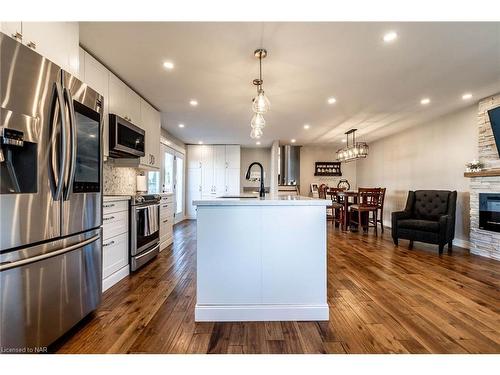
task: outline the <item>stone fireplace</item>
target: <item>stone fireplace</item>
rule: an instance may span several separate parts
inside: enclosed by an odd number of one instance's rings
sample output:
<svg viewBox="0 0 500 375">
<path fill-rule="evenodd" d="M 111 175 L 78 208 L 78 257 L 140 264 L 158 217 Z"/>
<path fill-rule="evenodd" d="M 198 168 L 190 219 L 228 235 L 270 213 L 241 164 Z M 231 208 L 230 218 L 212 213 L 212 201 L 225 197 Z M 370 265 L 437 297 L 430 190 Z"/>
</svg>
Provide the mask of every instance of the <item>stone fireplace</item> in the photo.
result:
<svg viewBox="0 0 500 375">
<path fill-rule="evenodd" d="M 500 232 L 491 230 L 480 223 L 480 212 L 484 205 L 484 196 L 482 196 L 482 208 L 480 202 L 480 194 L 496 194 L 500 195 L 500 159 L 493 135 L 487 112 L 490 109 L 500 106 L 500 94 L 482 100 L 479 104 L 478 109 L 479 143 L 478 148 L 479 159 L 487 164 L 485 171 L 474 173 L 466 173 L 465 176 L 471 178 L 470 187 L 470 249 L 471 253 L 495 259 L 500 260 Z"/>
</svg>

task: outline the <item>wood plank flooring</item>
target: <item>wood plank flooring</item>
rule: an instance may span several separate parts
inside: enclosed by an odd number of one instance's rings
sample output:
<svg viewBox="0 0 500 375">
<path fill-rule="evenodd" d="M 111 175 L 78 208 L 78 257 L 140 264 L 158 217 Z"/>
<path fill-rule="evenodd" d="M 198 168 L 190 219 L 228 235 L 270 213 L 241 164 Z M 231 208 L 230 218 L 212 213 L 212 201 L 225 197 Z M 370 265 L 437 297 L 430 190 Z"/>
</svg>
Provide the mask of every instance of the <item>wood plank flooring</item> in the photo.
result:
<svg viewBox="0 0 500 375">
<path fill-rule="evenodd" d="M 61 353 L 500 353 L 500 262 L 468 254 L 466 250 L 456 249 L 451 253 L 438 256 L 436 247 L 416 243 L 412 251 L 403 240 L 398 249 L 393 245 L 388 231 L 377 237 L 373 234 L 344 233 L 328 225 L 328 297 L 330 308 L 330 320 L 326 322 L 274 322 L 194 323 L 194 312 L 196 289 L 196 222 L 187 220 L 174 227 L 174 245 L 164 250 L 157 259 L 135 274 L 123 280 L 104 293 L 102 306 L 51 347 L 51 351 Z"/>
</svg>

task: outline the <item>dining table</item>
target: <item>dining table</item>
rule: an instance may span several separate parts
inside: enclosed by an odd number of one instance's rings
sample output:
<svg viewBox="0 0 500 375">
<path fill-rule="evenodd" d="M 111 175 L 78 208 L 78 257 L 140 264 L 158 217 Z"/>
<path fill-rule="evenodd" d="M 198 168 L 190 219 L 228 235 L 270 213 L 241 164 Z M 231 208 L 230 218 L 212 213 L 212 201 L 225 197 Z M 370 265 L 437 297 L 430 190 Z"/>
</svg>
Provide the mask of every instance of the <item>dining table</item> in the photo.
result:
<svg viewBox="0 0 500 375">
<path fill-rule="evenodd" d="M 349 191 L 327 191 L 326 194 L 333 200 L 334 197 L 340 197 L 339 201 L 344 204 L 343 211 L 343 217 L 341 229 L 346 232 L 350 225 L 350 219 L 348 207 L 352 204 L 357 204 L 358 198 L 358 191 L 351 190 Z"/>
</svg>

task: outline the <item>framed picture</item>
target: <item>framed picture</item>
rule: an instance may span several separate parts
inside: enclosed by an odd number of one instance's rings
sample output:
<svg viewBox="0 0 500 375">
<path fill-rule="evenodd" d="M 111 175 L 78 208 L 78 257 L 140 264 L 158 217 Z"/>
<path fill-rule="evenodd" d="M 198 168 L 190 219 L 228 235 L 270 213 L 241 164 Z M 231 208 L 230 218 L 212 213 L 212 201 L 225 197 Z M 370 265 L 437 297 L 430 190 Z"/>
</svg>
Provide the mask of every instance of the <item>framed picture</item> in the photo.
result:
<svg viewBox="0 0 500 375">
<path fill-rule="evenodd" d="M 310 185 L 311 193 L 318 193 L 319 189 L 319 187 L 318 183 L 311 183 Z"/>
</svg>

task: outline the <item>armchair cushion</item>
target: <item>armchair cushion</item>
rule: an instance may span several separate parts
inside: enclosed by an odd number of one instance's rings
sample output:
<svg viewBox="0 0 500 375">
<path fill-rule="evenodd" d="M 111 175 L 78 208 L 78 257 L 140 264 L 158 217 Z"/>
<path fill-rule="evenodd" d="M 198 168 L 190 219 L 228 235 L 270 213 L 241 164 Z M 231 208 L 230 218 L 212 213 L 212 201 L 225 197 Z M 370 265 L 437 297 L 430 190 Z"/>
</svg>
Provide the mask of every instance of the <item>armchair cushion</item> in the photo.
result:
<svg viewBox="0 0 500 375">
<path fill-rule="evenodd" d="M 399 220 L 398 225 L 399 223 L 399 228 L 404 229 L 409 229 L 421 231 L 432 232 L 437 233 L 440 229 L 440 223 L 435 221 L 426 220 L 412 219 L 405 219 L 403 220 Z"/>
<path fill-rule="evenodd" d="M 446 215 L 448 211 L 448 200 L 450 193 L 449 191 L 428 190 L 422 190 L 418 191 L 415 191 L 415 199 L 413 209 L 414 217 L 417 219 L 438 221 L 441 215 Z"/>
</svg>

